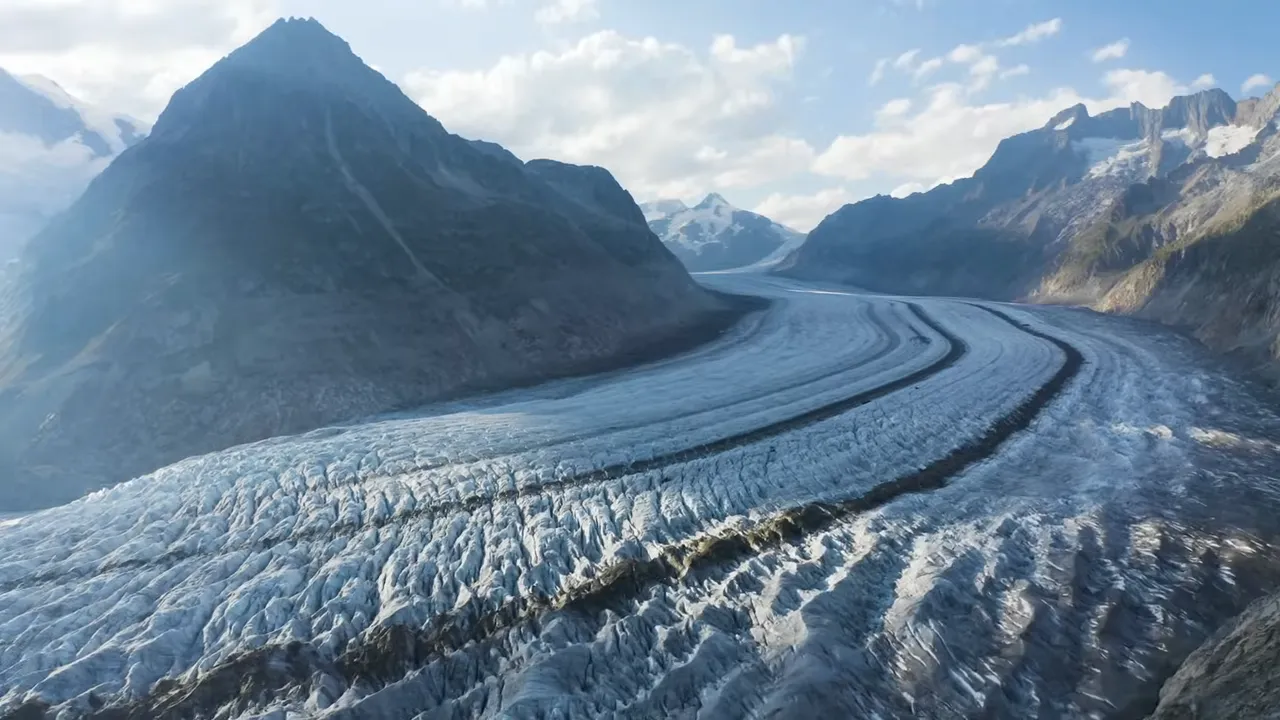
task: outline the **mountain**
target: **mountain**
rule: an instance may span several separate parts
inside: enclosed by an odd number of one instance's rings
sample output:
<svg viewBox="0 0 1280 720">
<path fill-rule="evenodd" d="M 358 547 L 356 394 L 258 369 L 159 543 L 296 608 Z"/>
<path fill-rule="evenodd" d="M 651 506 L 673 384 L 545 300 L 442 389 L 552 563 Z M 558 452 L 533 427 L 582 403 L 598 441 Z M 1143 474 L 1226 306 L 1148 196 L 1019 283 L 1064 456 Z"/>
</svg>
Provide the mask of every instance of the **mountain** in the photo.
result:
<svg viewBox="0 0 1280 720">
<path fill-rule="evenodd" d="M 640 206 L 651 229 L 690 271 L 720 270 L 751 265 L 769 256 L 785 245 L 796 245 L 803 241 L 803 235 L 760 215 L 733 207 L 720 195 L 712 193 L 691 209 L 679 200 L 661 200 Z"/>
<path fill-rule="evenodd" d="M 970 177 L 901 199 L 880 196 L 840 208 L 813 230 L 805 244 L 778 266 L 781 274 L 846 282 L 877 290 L 1078 304 L 1106 311 L 1131 313 L 1188 329 L 1203 341 L 1280 378 L 1280 138 L 1277 133 L 1280 87 L 1263 97 L 1237 102 L 1219 89 L 1173 99 L 1167 107 L 1153 110 L 1140 104 L 1091 116 L 1082 104 L 1065 110 L 1038 129 L 1003 140 L 987 163 Z"/>
<path fill-rule="evenodd" d="M 0 310 L 0 477 L 15 478 L 0 488 L 0 510 L 55 504 L 194 454 L 433 400 L 617 364 L 688 344 L 719 330 L 737 313 L 731 301 L 701 289 L 653 236 L 631 196 L 605 170 L 544 161 L 524 162 L 497 146 L 457 138 L 314 20 L 281 20 L 176 93 L 147 138 L 125 151 L 31 242 Z"/>
<path fill-rule="evenodd" d="M 90 181 L 115 156 L 144 136 L 147 129 L 144 123 L 125 116 L 104 112 L 77 100 L 52 81 L 38 76 L 15 76 L 0 68 L 0 265 L 16 256 L 25 240 L 36 232 L 52 215 L 68 206 Z"/>
<path fill-rule="evenodd" d="M 661 199 L 654 201 L 640 204 L 640 206 L 645 216 L 646 222 L 652 222 L 674 214 L 689 210 L 688 206 L 681 200 L 677 199 Z"/>
<path fill-rule="evenodd" d="M 1280 704 L 1280 686 L 1275 681 L 1275 669 L 1280 661 L 1280 596 L 1272 595 L 1257 600 L 1235 619 L 1220 629 L 1191 654 L 1161 688 L 1158 705 L 1149 717 L 1153 720 L 1184 720 L 1198 718 L 1272 718 Z"/>
</svg>

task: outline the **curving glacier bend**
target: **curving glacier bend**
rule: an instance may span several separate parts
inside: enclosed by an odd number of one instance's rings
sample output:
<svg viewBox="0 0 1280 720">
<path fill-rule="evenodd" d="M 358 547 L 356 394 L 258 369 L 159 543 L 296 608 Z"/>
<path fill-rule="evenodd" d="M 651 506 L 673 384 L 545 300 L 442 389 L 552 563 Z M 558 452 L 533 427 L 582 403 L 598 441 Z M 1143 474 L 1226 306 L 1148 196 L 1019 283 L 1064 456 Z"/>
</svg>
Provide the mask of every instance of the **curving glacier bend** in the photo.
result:
<svg viewBox="0 0 1280 720">
<path fill-rule="evenodd" d="M 0 713 L 38 710 L 64 717 L 830 717 L 1132 717 L 1152 710 L 1160 683 L 1202 639 L 1251 600 L 1280 586 L 1275 530 L 1280 513 L 1280 421 L 1248 382 L 1235 379 L 1189 341 L 1136 322 L 1070 310 L 862 294 L 752 275 L 727 273 L 701 277 L 719 290 L 768 296 L 774 304 L 695 352 L 645 366 L 267 441 L 189 460 L 58 509 L 0 521 Z"/>
</svg>

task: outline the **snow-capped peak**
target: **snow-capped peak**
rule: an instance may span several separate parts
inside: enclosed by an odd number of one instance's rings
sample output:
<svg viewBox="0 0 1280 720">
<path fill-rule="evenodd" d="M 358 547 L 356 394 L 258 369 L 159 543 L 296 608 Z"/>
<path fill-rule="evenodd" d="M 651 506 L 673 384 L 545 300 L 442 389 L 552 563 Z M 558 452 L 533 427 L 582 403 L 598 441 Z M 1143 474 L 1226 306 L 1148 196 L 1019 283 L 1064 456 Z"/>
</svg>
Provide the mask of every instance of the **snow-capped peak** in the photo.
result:
<svg viewBox="0 0 1280 720">
<path fill-rule="evenodd" d="M 18 158 L 16 162 L 0 163 L 0 267 L 15 256 L 23 245 L 49 218 L 69 205 L 97 173 L 128 146 L 139 140 L 147 131 L 146 124 L 125 116 L 104 111 L 78 100 L 51 79 L 38 75 L 14 75 L 0 68 L 0 154 Z"/>
<path fill-rule="evenodd" d="M 654 201 L 641 206 L 651 229 L 663 242 L 692 271 L 705 271 L 744 267 L 757 263 L 789 243 L 793 246 L 803 235 L 759 215 L 736 208 L 718 193 L 710 193 L 691 209 L 679 200 Z"/>
<path fill-rule="evenodd" d="M 707 195 L 694 209 L 733 209 L 731 205 L 719 194 L 714 192 Z"/>
<path fill-rule="evenodd" d="M 12 75 L 12 78 L 32 92 L 46 99 L 56 107 L 74 112 L 80 117 L 85 129 L 99 136 L 110 149 L 109 155 L 118 154 L 148 131 L 146 123 L 124 114 L 108 112 L 84 102 L 71 95 L 54 80 L 39 74 Z"/>
<path fill-rule="evenodd" d="M 680 199 L 660 199 L 654 201 L 643 203 L 639 205 L 644 215 L 646 222 L 651 223 L 662 218 L 684 211 L 688 209 L 687 205 Z"/>
</svg>

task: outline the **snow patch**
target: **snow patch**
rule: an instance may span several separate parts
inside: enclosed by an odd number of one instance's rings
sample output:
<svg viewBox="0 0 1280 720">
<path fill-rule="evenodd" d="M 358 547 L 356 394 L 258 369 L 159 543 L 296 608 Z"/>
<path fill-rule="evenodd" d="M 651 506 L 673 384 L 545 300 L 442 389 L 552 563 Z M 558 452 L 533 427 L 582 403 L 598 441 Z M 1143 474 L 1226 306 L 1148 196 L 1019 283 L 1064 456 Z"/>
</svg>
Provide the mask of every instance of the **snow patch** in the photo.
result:
<svg viewBox="0 0 1280 720">
<path fill-rule="evenodd" d="M 1077 152 L 1084 154 L 1090 166 L 1087 176 L 1091 178 L 1114 177 L 1132 177 L 1142 173 L 1147 169 L 1150 144 L 1144 139 L 1135 141 L 1112 138 L 1083 138 L 1072 143 L 1073 149 Z"/>
<path fill-rule="evenodd" d="M 1205 147 L 1206 155 L 1212 158 L 1216 158 L 1234 154 L 1242 150 L 1253 142 L 1260 130 L 1250 126 L 1225 125 L 1209 129 Z"/>
<path fill-rule="evenodd" d="M 1189 128 L 1163 130 L 1161 137 L 1162 140 L 1170 142 L 1178 142 L 1188 147 L 1192 147 L 1198 144 L 1201 139 L 1194 131 Z"/>
</svg>

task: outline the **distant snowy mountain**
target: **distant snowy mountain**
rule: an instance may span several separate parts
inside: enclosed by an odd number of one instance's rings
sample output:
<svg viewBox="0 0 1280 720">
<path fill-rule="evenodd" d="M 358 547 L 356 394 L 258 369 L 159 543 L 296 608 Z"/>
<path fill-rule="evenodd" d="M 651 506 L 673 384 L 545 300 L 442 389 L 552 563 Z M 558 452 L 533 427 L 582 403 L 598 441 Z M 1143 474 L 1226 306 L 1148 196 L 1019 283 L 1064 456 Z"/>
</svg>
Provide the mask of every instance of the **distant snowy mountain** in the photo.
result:
<svg viewBox="0 0 1280 720">
<path fill-rule="evenodd" d="M 646 221 L 651 223 L 664 218 L 689 209 L 687 205 L 682 201 L 678 199 L 666 199 L 642 204 L 641 205 Z"/>
<path fill-rule="evenodd" d="M 660 200 L 640 205 L 651 229 L 674 254 L 692 271 L 712 271 L 752 265 L 772 256 L 783 247 L 794 249 L 803 241 L 804 235 L 760 215 L 733 207 L 719 194 L 712 193 L 691 209 L 679 200 Z"/>
<path fill-rule="evenodd" d="M 49 217 L 67 207 L 114 157 L 146 135 L 147 124 L 125 116 L 102 111 L 72 97 L 53 81 L 39 76 L 14 76 L 0 68 L 0 264 L 14 257 L 25 240 L 41 228 Z"/>
</svg>

